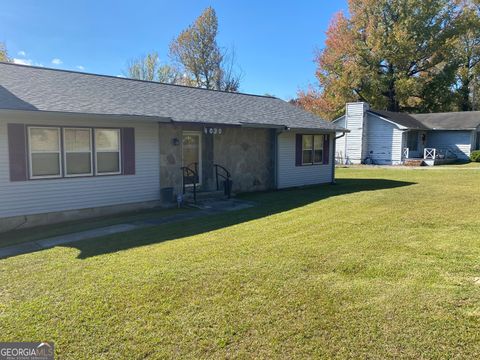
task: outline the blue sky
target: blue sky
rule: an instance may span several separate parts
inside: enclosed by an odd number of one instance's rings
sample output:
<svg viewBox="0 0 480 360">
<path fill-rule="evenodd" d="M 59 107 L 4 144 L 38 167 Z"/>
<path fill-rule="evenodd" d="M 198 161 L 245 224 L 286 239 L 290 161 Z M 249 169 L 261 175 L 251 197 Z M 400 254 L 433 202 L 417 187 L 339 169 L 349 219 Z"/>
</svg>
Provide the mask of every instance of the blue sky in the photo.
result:
<svg viewBox="0 0 480 360">
<path fill-rule="evenodd" d="M 153 50 L 158 51 L 162 60 L 168 61 L 168 44 L 179 32 L 186 27 L 208 6 L 214 6 L 219 19 L 219 32 L 218 41 L 220 45 L 234 47 L 238 64 L 244 73 L 240 91 L 259 94 L 269 93 L 285 99 L 293 98 L 298 90 L 315 81 L 315 65 L 313 61 L 315 50 L 323 47 L 325 33 L 333 13 L 347 8 L 346 1 L 228 1 L 181 0 L 163 1 L 111 1 L 95 0 L 75 1 L 31 0 L 3 0 L 0 10 L 0 41 L 5 42 L 11 56 L 23 62 L 50 67 L 113 75 L 121 75 L 128 60 Z"/>
</svg>

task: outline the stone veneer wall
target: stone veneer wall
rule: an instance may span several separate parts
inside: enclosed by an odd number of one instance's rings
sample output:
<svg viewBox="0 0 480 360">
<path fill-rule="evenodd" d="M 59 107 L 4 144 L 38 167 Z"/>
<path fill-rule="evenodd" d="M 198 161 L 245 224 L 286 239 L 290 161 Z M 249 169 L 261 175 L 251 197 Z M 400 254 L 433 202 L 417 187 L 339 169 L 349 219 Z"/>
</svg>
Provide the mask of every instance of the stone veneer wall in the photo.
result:
<svg viewBox="0 0 480 360">
<path fill-rule="evenodd" d="M 232 174 L 233 192 L 245 192 L 266 190 L 274 187 L 274 130 L 221 126 L 215 126 L 222 129 L 221 135 L 204 134 L 204 126 L 179 124 L 159 124 L 160 184 L 161 189 L 172 187 L 175 195 L 182 192 L 182 173 L 180 169 L 182 165 L 182 131 L 200 131 L 202 135 L 202 183 L 201 190 L 215 190 L 215 176 L 213 164 L 218 164 L 227 168 Z M 181 142 L 177 145 L 172 144 L 175 138 Z M 163 199 L 161 200 L 167 202 L 171 200 Z"/>
<path fill-rule="evenodd" d="M 182 174 L 180 169 L 182 165 L 182 148 L 181 144 L 183 127 L 181 126 L 170 124 L 159 124 L 159 140 L 160 162 L 160 188 L 163 189 L 170 187 L 174 188 L 174 194 L 177 194 L 181 192 L 182 182 Z M 173 145 L 173 139 L 177 139 L 180 143 L 177 145 Z M 166 199 L 160 199 L 164 202 L 170 202 Z"/>
<path fill-rule="evenodd" d="M 267 129 L 226 127 L 222 129 L 222 135 L 214 135 L 214 162 L 227 168 L 232 173 L 233 187 L 233 192 L 245 192 L 266 190 L 274 188 L 274 158 L 275 154 L 274 145 L 274 130 Z"/>
</svg>

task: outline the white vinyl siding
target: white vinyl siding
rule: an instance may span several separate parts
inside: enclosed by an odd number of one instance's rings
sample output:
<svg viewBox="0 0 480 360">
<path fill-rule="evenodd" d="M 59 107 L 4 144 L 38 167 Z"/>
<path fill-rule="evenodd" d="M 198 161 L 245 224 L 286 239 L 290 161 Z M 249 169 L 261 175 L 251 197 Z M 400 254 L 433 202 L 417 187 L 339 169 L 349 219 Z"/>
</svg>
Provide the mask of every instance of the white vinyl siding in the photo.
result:
<svg viewBox="0 0 480 360">
<path fill-rule="evenodd" d="M 401 163 L 402 159 L 402 143 L 403 131 L 399 129 L 396 125 L 371 114 L 368 113 L 366 129 L 367 137 L 365 147 L 367 156 L 371 158 L 375 164 L 397 165 Z"/>
<path fill-rule="evenodd" d="M 427 135 L 427 147 L 441 149 L 445 149 L 447 148 L 456 154 L 459 159 L 468 159 L 471 153 L 472 145 L 474 146 L 474 131 L 442 131 L 438 130 L 436 131 L 429 131 Z"/>
<path fill-rule="evenodd" d="M 346 125 L 350 132 L 346 134 L 346 163 L 360 164 L 363 161 L 364 153 L 363 145 L 364 141 L 364 116 L 368 106 L 364 103 L 348 103 L 346 106 Z"/>
<path fill-rule="evenodd" d="M 52 117 L 35 115 L 30 117 L 10 115 L 1 117 L 0 123 L 0 217 L 6 217 L 80 209 L 159 200 L 159 165 L 158 124 L 154 123 L 136 121 L 94 120 L 80 116 Z M 19 123 L 33 125 L 67 126 L 72 127 L 135 127 L 136 175 L 114 176 L 80 177 L 57 179 L 21 181 L 12 182 L 9 178 L 9 166 L 7 128 L 7 123 Z"/>
<path fill-rule="evenodd" d="M 278 135 L 278 147 L 277 188 L 283 188 L 332 182 L 332 174 L 331 153 L 329 164 L 325 165 L 296 166 L 296 134 L 292 132 L 286 132 Z M 335 134 L 330 134 L 330 153 L 332 150 L 332 140 Z"/>
</svg>

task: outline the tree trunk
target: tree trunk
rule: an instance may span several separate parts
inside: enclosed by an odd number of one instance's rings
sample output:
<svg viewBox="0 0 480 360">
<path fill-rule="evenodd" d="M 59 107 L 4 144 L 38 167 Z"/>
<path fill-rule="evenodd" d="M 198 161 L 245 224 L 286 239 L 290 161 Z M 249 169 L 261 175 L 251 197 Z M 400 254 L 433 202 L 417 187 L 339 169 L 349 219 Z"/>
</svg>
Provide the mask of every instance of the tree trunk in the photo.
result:
<svg viewBox="0 0 480 360">
<path fill-rule="evenodd" d="M 395 112 L 399 112 L 400 110 L 399 103 L 396 96 L 395 83 L 395 71 L 393 65 L 390 64 L 388 68 L 388 74 L 389 76 L 387 94 L 388 99 L 387 110 L 390 111 Z"/>
<path fill-rule="evenodd" d="M 472 104 L 470 97 L 470 78 L 469 80 L 468 78 L 463 80 L 462 86 L 459 91 L 460 98 L 459 102 L 459 107 L 461 111 L 470 111 L 473 109 Z"/>
</svg>

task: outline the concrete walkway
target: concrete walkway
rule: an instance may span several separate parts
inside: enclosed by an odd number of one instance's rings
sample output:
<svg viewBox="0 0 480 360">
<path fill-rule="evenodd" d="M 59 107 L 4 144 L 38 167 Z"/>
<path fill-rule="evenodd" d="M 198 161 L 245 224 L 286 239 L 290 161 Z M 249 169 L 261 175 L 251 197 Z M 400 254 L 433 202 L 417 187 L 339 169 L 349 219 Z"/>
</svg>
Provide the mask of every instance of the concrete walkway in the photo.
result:
<svg viewBox="0 0 480 360">
<path fill-rule="evenodd" d="M 235 199 L 227 200 L 207 200 L 202 202 L 195 206 L 198 210 L 196 211 L 161 217 L 157 219 L 152 219 L 135 221 L 74 233 L 18 244 L 2 248 L 0 248 L 0 259 L 51 248 L 60 245 L 124 232 L 165 224 L 198 218 L 199 217 L 230 211 L 242 210 L 254 206 L 254 203 Z"/>
</svg>

